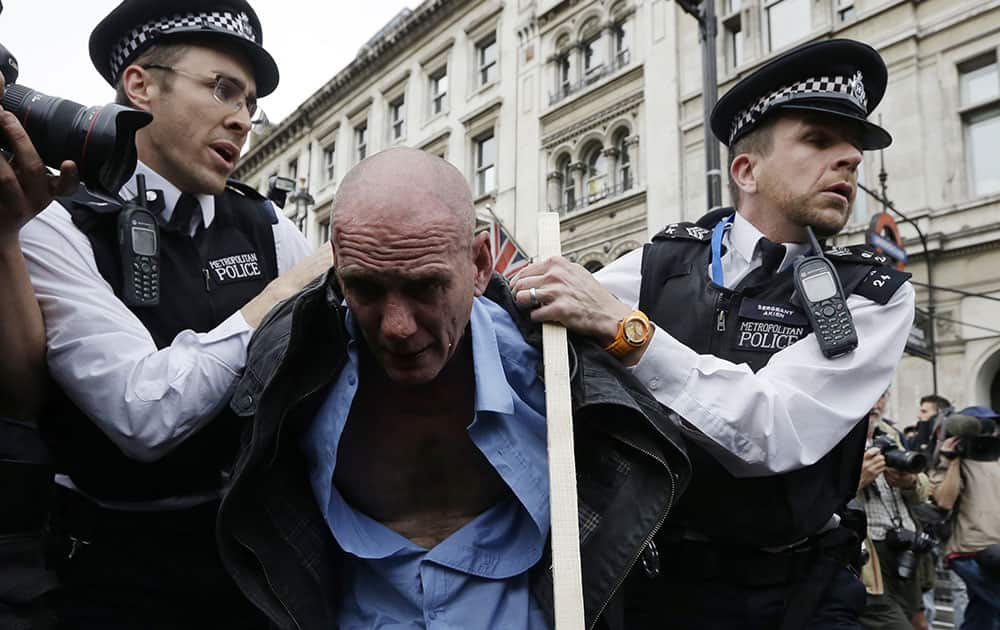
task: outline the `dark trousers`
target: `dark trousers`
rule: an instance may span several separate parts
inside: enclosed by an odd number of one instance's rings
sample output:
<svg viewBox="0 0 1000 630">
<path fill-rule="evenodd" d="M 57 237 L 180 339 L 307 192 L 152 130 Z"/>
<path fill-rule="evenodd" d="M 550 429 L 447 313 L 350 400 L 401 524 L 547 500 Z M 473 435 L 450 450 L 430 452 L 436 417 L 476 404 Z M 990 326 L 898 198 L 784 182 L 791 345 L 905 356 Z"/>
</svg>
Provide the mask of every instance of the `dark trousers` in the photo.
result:
<svg viewBox="0 0 1000 630">
<path fill-rule="evenodd" d="M 682 541 L 659 547 L 661 572 L 654 578 L 644 575 L 641 563 L 626 582 L 626 626 L 631 630 L 729 630 L 860 630 L 858 618 L 865 604 L 865 587 L 842 560 L 827 555 L 828 550 L 819 548 L 790 554 L 773 554 L 740 548 Z M 850 537 L 844 534 L 845 545 L 849 545 Z"/>
<path fill-rule="evenodd" d="M 46 568 L 42 542 L 50 507 L 53 472 L 49 463 L 49 456 L 33 424 L 0 417 L 0 630 L 42 630 L 50 628 L 54 623 L 54 615 L 48 606 L 47 598 L 56 586 L 55 576 Z"/>
<path fill-rule="evenodd" d="M 967 557 L 950 559 L 949 566 L 966 583 L 968 599 L 961 630 L 1000 630 L 1000 579 L 990 575 L 982 570 L 975 558 Z"/>
<path fill-rule="evenodd" d="M 786 609 L 795 595 L 798 584 L 757 586 L 733 584 L 722 581 L 684 580 L 684 568 L 678 567 L 677 579 L 668 581 L 659 602 L 663 612 L 659 619 L 640 626 L 629 624 L 628 628 L 669 628 L 673 630 L 775 630 L 781 628 Z M 865 603 L 864 587 L 854 574 L 845 568 L 840 568 L 836 572 L 808 622 L 801 626 L 802 630 L 859 630 L 858 617 Z"/>
<path fill-rule="evenodd" d="M 898 571 L 900 554 L 893 550 L 883 541 L 873 541 L 881 569 L 884 593 L 880 595 L 868 595 L 866 606 L 861 618 L 862 625 L 868 630 L 912 630 L 911 618 L 923 609 L 923 605 L 919 579 L 916 570 L 909 579 L 900 578 Z"/>
<path fill-rule="evenodd" d="M 913 626 L 910 618 L 906 616 L 898 601 L 888 594 L 876 595 L 868 594 L 865 607 L 861 620 L 862 626 L 867 630 L 912 630 Z"/>
<path fill-rule="evenodd" d="M 98 509 L 74 493 L 63 491 L 58 494 L 57 517 L 60 556 L 54 562 L 62 587 L 53 601 L 63 629 L 81 630 L 238 629 L 268 628 L 268 621 L 240 592 L 222 566 L 216 550 L 214 524 L 218 501 L 185 510 L 147 513 L 131 513 Z"/>
</svg>

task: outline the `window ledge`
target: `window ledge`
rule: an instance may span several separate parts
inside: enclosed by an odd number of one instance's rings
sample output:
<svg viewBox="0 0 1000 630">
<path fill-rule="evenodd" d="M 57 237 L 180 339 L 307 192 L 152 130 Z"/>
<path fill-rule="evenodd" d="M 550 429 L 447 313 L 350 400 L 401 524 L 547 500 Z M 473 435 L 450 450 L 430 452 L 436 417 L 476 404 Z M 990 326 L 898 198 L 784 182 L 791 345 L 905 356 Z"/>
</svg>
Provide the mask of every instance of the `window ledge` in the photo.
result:
<svg viewBox="0 0 1000 630">
<path fill-rule="evenodd" d="M 494 200 L 496 196 L 497 190 L 496 188 L 492 189 L 492 190 L 476 195 L 473 200 L 473 204 L 477 205 L 481 203 Z"/>
<path fill-rule="evenodd" d="M 995 108 L 1000 109 L 1000 95 L 999 95 L 991 99 L 984 100 L 979 102 L 961 106 L 958 110 L 959 115 L 963 117 L 968 117 L 983 113 Z"/>
<path fill-rule="evenodd" d="M 472 98 L 490 90 L 495 87 L 499 84 L 499 80 L 495 80 L 488 83 L 478 86 L 475 90 L 469 97 Z"/>
<path fill-rule="evenodd" d="M 617 204 L 627 203 L 633 199 L 646 193 L 646 189 L 644 185 L 633 185 L 632 187 L 617 193 L 609 191 L 609 194 L 587 205 L 560 215 L 560 222 L 575 222 L 593 213 L 599 212 Z"/>
<path fill-rule="evenodd" d="M 432 115 L 424 122 L 423 126 L 425 127 L 432 124 L 438 120 L 443 119 L 447 117 L 449 113 L 449 108 L 445 108 L 440 112 Z"/>
</svg>

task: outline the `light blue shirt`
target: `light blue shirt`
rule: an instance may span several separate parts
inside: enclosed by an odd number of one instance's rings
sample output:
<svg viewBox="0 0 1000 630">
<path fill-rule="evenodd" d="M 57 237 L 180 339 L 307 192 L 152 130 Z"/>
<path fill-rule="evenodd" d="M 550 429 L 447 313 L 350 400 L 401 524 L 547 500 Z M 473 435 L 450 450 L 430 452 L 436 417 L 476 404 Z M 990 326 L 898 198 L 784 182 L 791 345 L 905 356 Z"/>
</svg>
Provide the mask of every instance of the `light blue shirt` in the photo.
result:
<svg viewBox="0 0 1000 630">
<path fill-rule="evenodd" d="M 549 627 L 530 592 L 529 571 L 541 558 L 549 532 L 549 506 L 544 387 L 537 373 L 539 354 L 524 341 L 510 316 L 490 299 L 478 298 L 474 300 L 470 321 L 475 383 L 475 411 L 467 432 L 512 492 L 507 498 L 479 515 L 432 549 L 426 550 L 349 505 L 332 483 L 339 443 L 358 385 L 358 337 L 352 315 L 347 314 L 348 360 L 311 425 L 299 443 L 308 463 L 313 490 L 330 530 L 345 553 L 344 574 L 338 621 L 340 629 L 411 628 L 468 630 L 483 629 L 539 630 Z"/>
</svg>

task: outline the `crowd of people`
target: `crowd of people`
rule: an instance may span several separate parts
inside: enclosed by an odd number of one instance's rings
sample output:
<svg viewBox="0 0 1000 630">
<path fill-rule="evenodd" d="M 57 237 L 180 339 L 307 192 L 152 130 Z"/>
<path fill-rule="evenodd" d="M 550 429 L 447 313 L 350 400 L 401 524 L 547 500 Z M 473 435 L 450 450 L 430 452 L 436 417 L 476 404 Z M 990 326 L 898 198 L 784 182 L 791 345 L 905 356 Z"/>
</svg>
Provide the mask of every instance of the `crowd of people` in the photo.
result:
<svg viewBox="0 0 1000 630">
<path fill-rule="evenodd" d="M 866 629 L 906 630 L 930 628 L 936 618 L 935 591 L 939 574 L 949 577 L 944 587 L 951 592 L 951 621 L 955 628 L 997 628 L 1000 599 L 1000 461 L 1000 414 L 988 407 L 971 406 L 956 411 L 948 399 L 932 393 L 921 398 L 917 422 L 903 426 L 883 415 L 889 393 L 885 392 L 869 413 L 869 448 L 865 452 L 858 498 L 864 502 L 868 525 L 866 544 L 869 557 L 862 573 L 868 595 L 862 622 Z"/>
<path fill-rule="evenodd" d="M 478 233 L 468 179 L 452 165 L 419 149 L 397 148 L 372 155 L 345 174 L 332 207 L 330 241 L 313 254 L 294 225 L 253 189 L 230 179 L 261 99 L 278 87 L 278 66 L 263 47 L 262 25 L 246 0 L 125 0 L 94 28 L 89 47 L 95 67 L 125 105 L 153 115 L 135 135 L 138 163 L 121 190 L 96 192 L 81 182 L 74 162 L 50 174 L 15 116 L 0 112 L 0 130 L 13 158 L 0 161 L 0 283 L 9 298 L 0 305 L 0 629 L 335 628 L 553 628 L 554 605 L 541 322 L 559 322 L 569 330 L 584 615 L 587 627 L 769 630 L 929 627 L 936 555 L 966 584 L 965 629 L 1000 629 L 1000 473 L 996 413 L 976 406 L 954 414 L 945 398 L 927 396 L 912 431 L 883 417 L 885 398 L 912 323 L 915 295 L 908 278 L 870 247 L 826 248 L 850 216 L 862 151 L 887 147 L 892 136 L 868 119 L 889 83 L 884 61 L 870 45 L 848 40 L 821 41 L 795 48 L 755 70 L 722 96 L 711 117 L 711 131 L 729 150 L 730 207 L 666 227 L 642 247 L 594 275 L 561 257 L 533 261 L 508 282 L 494 273 L 487 233 Z M 132 243 L 118 216 L 139 196 L 157 223 L 141 252 L 156 273 L 156 301 L 131 300 Z"/>
</svg>

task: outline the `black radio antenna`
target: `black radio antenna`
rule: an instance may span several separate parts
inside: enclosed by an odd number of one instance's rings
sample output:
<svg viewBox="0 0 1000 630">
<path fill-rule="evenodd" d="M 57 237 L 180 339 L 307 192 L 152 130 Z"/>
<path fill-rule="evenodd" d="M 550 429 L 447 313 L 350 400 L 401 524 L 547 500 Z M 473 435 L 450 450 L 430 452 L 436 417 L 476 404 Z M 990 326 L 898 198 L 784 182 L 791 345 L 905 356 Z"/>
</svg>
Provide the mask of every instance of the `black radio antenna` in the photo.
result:
<svg viewBox="0 0 1000 630">
<path fill-rule="evenodd" d="M 822 249 L 813 231 L 812 227 L 807 225 L 806 228 L 810 243 L 813 249 L 815 255 L 825 259 L 825 257 L 823 254 Z"/>
</svg>

